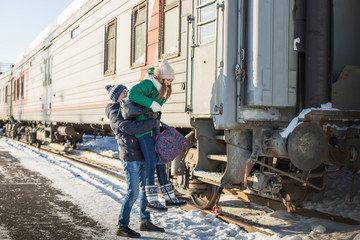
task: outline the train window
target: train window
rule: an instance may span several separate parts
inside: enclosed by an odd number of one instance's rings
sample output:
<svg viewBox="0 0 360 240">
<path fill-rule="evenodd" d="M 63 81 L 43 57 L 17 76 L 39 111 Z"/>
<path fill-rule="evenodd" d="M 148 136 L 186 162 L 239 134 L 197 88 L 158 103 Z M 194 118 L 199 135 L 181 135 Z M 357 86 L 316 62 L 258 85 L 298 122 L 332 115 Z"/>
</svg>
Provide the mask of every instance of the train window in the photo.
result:
<svg viewBox="0 0 360 240">
<path fill-rule="evenodd" d="M 16 82 L 17 82 L 16 91 L 16 100 L 19 100 L 20 94 L 20 78 L 18 78 Z"/>
<path fill-rule="evenodd" d="M 16 81 L 14 78 L 12 93 L 12 99 L 14 102 L 16 98 L 15 97 L 16 90 L 15 92 L 16 85 Z"/>
<path fill-rule="evenodd" d="M 13 101 L 17 100 L 16 99 L 16 80 L 14 80 L 13 86 L 14 84 L 13 89 L 13 94 L 12 92 L 13 97 Z"/>
<path fill-rule="evenodd" d="M 8 94 L 8 86 L 6 86 L 5 89 L 5 97 L 4 95 L 5 99 L 4 98 L 5 102 L 6 104 L 8 102 L 7 98 Z"/>
<path fill-rule="evenodd" d="M 24 74 L 21 78 L 21 84 L 20 82 L 21 86 L 20 85 L 21 92 L 21 99 L 24 99 Z"/>
<path fill-rule="evenodd" d="M 159 54 L 159 58 L 164 58 L 176 55 L 177 57 L 179 53 L 179 45 L 180 35 L 179 31 L 180 27 L 179 8 L 179 0 L 163 0 L 160 9 L 160 35 Z"/>
<path fill-rule="evenodd" d="M 35 61 L 35 57 L 31 59 L 30 62 L 30 67 L 32 67 L 34 65 Z"/>
<path fill-rule="evenodd" d="M 199 42 L 202 43 L 206 43 L 214 40 L 215 39 L 215 35 L 216 25 L 215 27 L 216 19 L 216 1 L 212 0 L 200 0 L 198 7 L 197 5 L 198 13 L 198 22 L 197 24 L 198 28 L 198 32 Z"/>
<path fill-rule="evenodd" d="M 114 74 L 115 72 L 115 67 L 116 61 L 115 63 L 116 55 L 116 19 L 115 19 L 106 25 L 105 32 L 105 39 L 104 68 L 104 75 L 110 74 Z"/>
<path fill-rule="evenodd" d="M 76 28 L 71 31 L 71 37 L 72 39 L 76 37 L 78 34 L 79 36 L 80 31 L 80 27 L 78 25 Z"/>
<path fill-rule="evenodd" d="M 132 21 L 131 52 L 131 66 L 134 67 L 141 66 L 145 65 L 146 59 L 147 32 L 147 6 L 146 1 L 133 8 L 132 15 Z"/>
</svg>

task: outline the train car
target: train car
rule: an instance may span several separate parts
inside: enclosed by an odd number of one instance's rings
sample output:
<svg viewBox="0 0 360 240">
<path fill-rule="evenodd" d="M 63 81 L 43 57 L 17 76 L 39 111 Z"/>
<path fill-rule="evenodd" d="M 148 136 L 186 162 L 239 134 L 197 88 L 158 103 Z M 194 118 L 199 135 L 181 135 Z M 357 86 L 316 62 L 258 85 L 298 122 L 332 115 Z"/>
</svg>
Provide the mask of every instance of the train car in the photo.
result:
<svg viewBox="0 0 360 240">
<path fill-rule="evenodd" d="M 126 1 L 104 0 L 76 0 L 26 49 L 10 71 L 0 75 L 2 120 L 6 134 L 11 137 L 25 140 L 39 145 L 44 142 L 69 142 L 74 145 L 81 139 L 83 133 L 111 133 L 103 108 L 109 101 L 104 85 L 120 83 L 130 87 L 142 80 L 147 69 L 157 65 L 166 58 L 176 71 L 172 96 L 163 108 L 162 121 L 180 130 L 192 142 L 185 151 L 173 161 L 170 167 L 178 191 L 190 193 L 195 204 L 202 208 L 211 208 L 217 201 L 223 188 L 238 189 L 282 201 L 290 209 L 300 204 L 309 190 L 322 191 L 326 185 L 324 180 L 330 173 L 326 166 L 335 166 L 340 171 L 347 166 L 356 172 L 360 169 L 360 98 L 358 94 L 360 85 L 360 14 L 360 2 L 355 0 L 318 0 L 314 1 L 296 0 L 130 0 Z"/>
<path fill-rule="evenodd" d="M 10 95 L 11 97 L 10 90 L 8 83 L 10 82 L 11 78 L 11 72 L 9 71 L 0 74 L 0 80 L 1 78 L 0 85 L 0 105 L 1 103 L 0 111 L 1 127 L 3 127 L 6 121 L 3 120 L 7 120 L 11 114 L 10 113 L 10 109 L 11 100 Z"/>
</svg>

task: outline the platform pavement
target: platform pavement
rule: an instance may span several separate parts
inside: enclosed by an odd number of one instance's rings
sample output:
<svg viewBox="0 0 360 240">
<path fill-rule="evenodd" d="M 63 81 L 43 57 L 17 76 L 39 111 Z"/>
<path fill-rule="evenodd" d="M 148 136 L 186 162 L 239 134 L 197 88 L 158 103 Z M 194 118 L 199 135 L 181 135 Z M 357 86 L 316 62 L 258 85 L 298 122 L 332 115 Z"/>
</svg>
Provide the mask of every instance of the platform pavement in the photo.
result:
<svg viewBox="0 0 360 240">
<path fill-rule="evenodd" d="M 47 179 L 40 174 L 23 167 L 18 159 L 14 158 L 6 149 L 0 147 L 0 239 L 38 240 L 45 239 L 100 239 L 105 230 L 95 221 L 86 215 L 81 211 L 80 207 L 71 202 L 66 200 L 67 197 L 60 191 L 51 186 L 51 181 Z"/>
</svg>

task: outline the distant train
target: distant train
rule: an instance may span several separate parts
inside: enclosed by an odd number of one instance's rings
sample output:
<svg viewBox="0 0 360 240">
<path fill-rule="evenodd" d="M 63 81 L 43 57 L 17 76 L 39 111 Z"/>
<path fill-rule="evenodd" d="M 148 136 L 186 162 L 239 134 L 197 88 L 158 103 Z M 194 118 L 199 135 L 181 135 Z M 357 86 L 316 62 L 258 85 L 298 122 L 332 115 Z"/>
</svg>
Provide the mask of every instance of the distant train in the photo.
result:
<svg viewBox="0 0 360 240">
<path fill-rule="evenodd" d="M 74 8 L 76 1 L 62 14 L 68 18 L 59 18 L 42 33 L 25 51 L 10 70 L 0 75 L 0 115 L 5 133 L 10 137 L 40 145 L 45 142 L 69 142 L 74 145 L 81 140 L 84 133 L 112 134 L 103 109 L 110 100 L 104 87 L 108 84 L 123 84 L 130 87 L 142 80 L 148 67 L 157 66 L 162 59 L 167 59 L 176 72 L 172 96 L 163 108 L 163 121 L 179 130 L 191 140 L 191 146 L 171 163 L 170 170 L 178 191 L 190 193 L 196 205 L 202 208 L 210 208 L 216 203 L 222 188 L 234 188 L 283 201 L 290 209 L 300 204 L 309 189 L 320 191 L 325 187 L 326 166 L 336 166 L 339 172 L 345 167 L 359 171 L 360 164 L 360 1 L 354 0 L 172 0 L 130 0 L 126 1 L 106 0 L 87 0 L 78 8 Z"/>
</svg>

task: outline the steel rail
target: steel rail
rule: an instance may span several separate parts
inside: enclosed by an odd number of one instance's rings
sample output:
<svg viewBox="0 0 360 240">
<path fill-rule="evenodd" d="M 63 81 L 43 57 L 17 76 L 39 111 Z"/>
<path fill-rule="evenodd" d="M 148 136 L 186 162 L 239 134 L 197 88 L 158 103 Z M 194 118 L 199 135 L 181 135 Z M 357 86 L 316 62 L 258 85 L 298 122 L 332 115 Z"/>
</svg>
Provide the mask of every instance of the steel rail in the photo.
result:
<svg viewBox="0 0 360 240">
<path fill-rule="evenodd" d="M 234 189 L 224 189 L 223 192 L 226 195 L 231 195 L 236 197 L 244 201 L 253 203 L 268 207 L 274 210 L 283 210 L 288 211 L 287 207 L 280 201 L 256 195 L 250 194 L 240 190 Z M 320 218 L 351 225 L 360 225 L 360 221 L 354 219 L 346 218 L 341 216 L 320 212 L 314 209 L 307 209 L 299 207 L 295 207 L 297 208 L 292 209 L 291 213 L 292 213 L 307 217 L 313 217 Z"/>
</svg>

